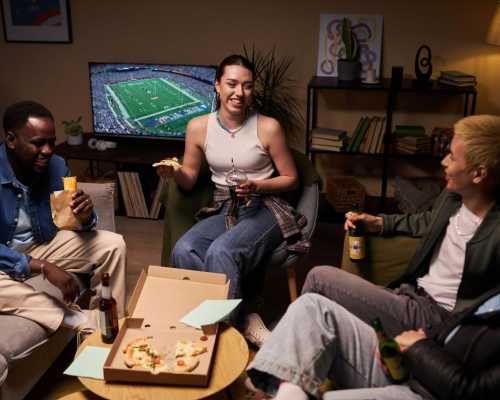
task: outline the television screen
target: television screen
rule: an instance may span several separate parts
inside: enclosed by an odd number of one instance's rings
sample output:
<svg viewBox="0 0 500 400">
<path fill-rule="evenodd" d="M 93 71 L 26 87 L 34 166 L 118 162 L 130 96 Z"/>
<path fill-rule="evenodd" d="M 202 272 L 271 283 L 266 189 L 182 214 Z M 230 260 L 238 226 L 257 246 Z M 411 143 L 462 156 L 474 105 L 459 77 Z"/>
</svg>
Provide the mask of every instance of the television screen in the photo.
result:
<svg viewBox="0 0 500 400">
<path fill-rule="evenodd" d="M 91 100 L 94 133 L 98 136 L 115 137 L 138 137 L 183 139 L 188 121 L 196 116 L 208 113 L 215 109 L 215 93 L 214 86 L 216 67 L 210 66 L 107 63 L 89 63 L 89 69 L 91 89 Z"/>
</svg>

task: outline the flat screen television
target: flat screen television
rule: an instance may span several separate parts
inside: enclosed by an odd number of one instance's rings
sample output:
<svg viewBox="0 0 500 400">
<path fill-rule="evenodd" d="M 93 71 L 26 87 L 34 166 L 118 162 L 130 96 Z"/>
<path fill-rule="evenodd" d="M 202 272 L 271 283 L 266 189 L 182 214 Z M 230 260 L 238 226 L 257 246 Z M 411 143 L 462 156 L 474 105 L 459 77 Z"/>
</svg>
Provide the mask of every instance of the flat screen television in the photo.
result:
<svg viewBox="0 0 500 400">
<path fill-rule="evenodd" d="M 216 66 L 177 65 L 169 64 L 91 63 L 89 69 L 91 92 L 91 101 L 94 135 L 109 138 L 151 138 L 184 139 L 187 122 L 194 117 L 213 111 L 216 105 L 214 84 L 216 71 Z"/>
</svg>

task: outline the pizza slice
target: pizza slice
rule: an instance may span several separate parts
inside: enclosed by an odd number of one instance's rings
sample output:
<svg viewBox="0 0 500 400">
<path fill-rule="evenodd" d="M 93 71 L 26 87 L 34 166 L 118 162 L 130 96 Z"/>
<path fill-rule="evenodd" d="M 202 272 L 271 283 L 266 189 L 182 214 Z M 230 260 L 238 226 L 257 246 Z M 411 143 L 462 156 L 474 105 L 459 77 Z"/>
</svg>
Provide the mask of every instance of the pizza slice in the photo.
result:
<svg viewBox="0 0 500 400">
<path fill-rule="evenodd" d="M 123 353 L 125 353 L 124 362 L 128 368 L 132 368 L 136 366 L 142 367 L 149 370 L 150 372 L 155 374 L 166 368 L 165 362 L 161 358 L 158 352 L 154 349 L 148 341 L 152 337 L 139 337 L 130 342 L 123 350 Z"/>
<path fill-rule="evenodd" d="M 180 167 L 181 165 L 177 157 L 173 157 L 171 158 L 167 158 L 158 162 L 152 164 L 153 167 L 165 166 Z"/>
<path fill-rule="evenodd" d="M 182 373 L 183 372 L 192 372 L 199 364 L 199 359 L 194 357 L 184 356 L 185 357 L 180 357 L 176 359 L 175 364 L 174 371 Z"/>
<path fill-rule="evenodd" d="M 194 357 L 207 352 L 207 348 L 204 344 L 199 342 L 181 340 L 176 343 L 175 357 L 182 357 L 186 356 L 190 357 Z"/>
</svg>

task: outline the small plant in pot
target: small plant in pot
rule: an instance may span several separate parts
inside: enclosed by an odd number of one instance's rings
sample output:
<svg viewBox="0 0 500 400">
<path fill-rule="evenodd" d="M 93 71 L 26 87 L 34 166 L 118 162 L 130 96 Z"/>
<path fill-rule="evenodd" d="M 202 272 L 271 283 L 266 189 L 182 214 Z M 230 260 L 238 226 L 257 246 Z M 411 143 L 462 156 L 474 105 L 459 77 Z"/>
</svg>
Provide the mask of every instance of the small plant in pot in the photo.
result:
<svg viewBox="0 0 500 400">
<path fill-rule="evenodd" d="M 64 126 L 64 130 L 67 136 L 67 143 L 70 145 L 81 145 L 83 142 L 83 128 L 81 124 L 82 116 L 75 120 L 63 121 L 62 122 Z"/>
<path fill-rule="evenodd" d="M 344 58 L 339 59 L 337 65 L 338 79 L 342 81 L 356 81 L 360 80 L 361 74 L 361 64 L 359 60 L 359 48 L 357 39 L 351 28 L 350 22 L 346 18 L 342 18 L 341 35 L 344 46 Z"/>
</svg>

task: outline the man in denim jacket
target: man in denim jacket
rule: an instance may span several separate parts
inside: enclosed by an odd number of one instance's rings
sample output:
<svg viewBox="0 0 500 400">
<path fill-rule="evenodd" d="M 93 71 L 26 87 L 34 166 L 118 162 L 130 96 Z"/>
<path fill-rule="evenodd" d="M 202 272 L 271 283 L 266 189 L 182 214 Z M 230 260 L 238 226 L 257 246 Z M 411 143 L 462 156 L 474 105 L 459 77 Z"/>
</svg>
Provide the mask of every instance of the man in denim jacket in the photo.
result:
<svg viewBox="0 0 500 400">
<path fill-rule="evenodd" d="M 50 204 L 50 193 L 63 189 L 62 177 L 70 174 L 63 159 L 53 154 L 56 139 L 54 119 L 50 111 L 40 104 L 28 100 L 11 105 L 6 109 L 3 121 L 5 140 L 0 142 L 0 312 L 18 315 L 35 321 L 52 333 L 62 324 L 72 328 L 79 328 L 87 322 L 88 316 L 76 311 L 69 306 L 78 294 L 78 286 L 69 272 L 92 272 L 91 287 L 97 294 L 91 299 L 90 308 L 95 308 L 100 289 L 100 277 L 104 271 L 110 274 L 113 294 L 118 304 L 119 314 L 123 314 L 125 294 L 125 245 L 122 237 L 112 232 L 92 230 L 97 220 L 90 197 L 81 190 L 74 192 L 70 207 L 82 226 L 81 231 L 58 230 L 52 220 Z M 37 291 L 23 281 L 38 272 L 61 291 L 66 305 L 47 294 Z"/>
</svg>

